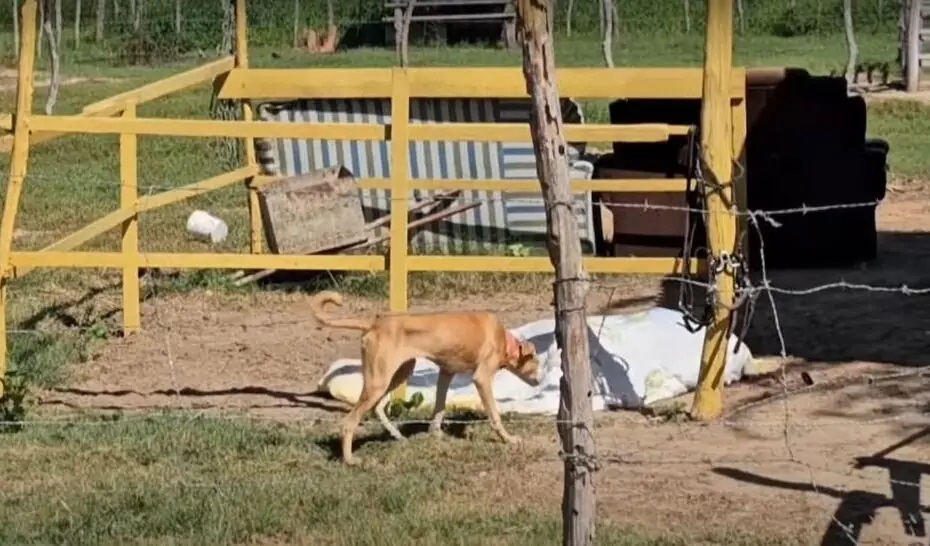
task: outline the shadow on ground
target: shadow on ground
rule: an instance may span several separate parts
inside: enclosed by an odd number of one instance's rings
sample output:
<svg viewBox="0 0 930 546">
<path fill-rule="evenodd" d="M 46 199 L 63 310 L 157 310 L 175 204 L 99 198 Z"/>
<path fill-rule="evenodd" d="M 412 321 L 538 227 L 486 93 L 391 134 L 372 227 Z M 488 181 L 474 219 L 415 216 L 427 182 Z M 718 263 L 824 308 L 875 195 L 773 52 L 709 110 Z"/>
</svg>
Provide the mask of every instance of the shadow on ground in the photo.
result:
<svg viewBox="0 0 930 546">
<path fill-rule="evenodd" d="M 860 361 L 911 366 L 930 366 L 930 354 L 926 349 L 930 343 L 930 294 L 903 293 L 902 288 L 930 289 L 930 234 L 909 232 L 884 232 L 879 234 L 879 255 L 873 262 L 852 268 L 831 270 L 779 270 L 767 272 L 771 286 L 793 293 L 773 293 L 774 309 L 767 293 L 760 293 L 745 339 L 755 356 L 779 356 L 781 352 L 780 338 L 784 339 L 786 352 L 790 357 L 813 362 L 840 363 Z M 660 305 L 676 309 L 681 283 L 674 279 L 665 279 Z M 752 281 L 754 286 L 762 286 L 762 275 L 755 270 Z M 694 299 L 699 303 L 705 299 L 704 291 L 696 288 Z M 854 288 L 842 288 L 841 283 L 858 285 Z"/>
<path fill-rule="evenodd" d="M 863 490 L 842 490 L 822 485 L 814 485 L 813 481 L 804 483 L 777 479 L 730 467 L 715 467 L 712 472 L 732 479 L 761 486 L 826 495 L 840 501 L 820 542 L 821 546 L 832 546 L 840 544 L 858 544 L 864 527 L 870 524 L 880 508 L 893 507 L 899 512 L 903 534 L 910 539 L 920 539 L 919 545 L 926 542 L 927 532 L 924 514 L 930 513 L 930 507 L 921 503 L 921 479 L 926 474 L 930 474 L 930 464 L 887 458 L 893 451 L 917 442 L 925 442 L 930 434 L 930 427 L 925 427 L 893 445 L 871 455 L 857 458 L 855 468 L 860 469 L 869 467 L 886 469 L 891 496 Z"/>
</svg>

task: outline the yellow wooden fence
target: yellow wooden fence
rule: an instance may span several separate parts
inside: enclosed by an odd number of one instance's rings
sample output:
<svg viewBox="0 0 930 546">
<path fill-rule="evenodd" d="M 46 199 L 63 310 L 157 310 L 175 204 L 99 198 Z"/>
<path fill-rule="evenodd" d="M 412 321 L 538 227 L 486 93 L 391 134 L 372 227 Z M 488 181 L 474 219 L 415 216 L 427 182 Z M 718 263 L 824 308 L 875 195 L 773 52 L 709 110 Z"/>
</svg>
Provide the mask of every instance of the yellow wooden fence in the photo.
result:
<svg viewBox="0 0 930 546">
<path fill-rule="evenodd" d="M 393 196 L 407 196 L 412 189 L 467 189 L 528 192 L 540 189 L 538 180 L 410 180 L 407 149 L 409 141 L 531 141 L 527 124 L 480 123 L 410 124 L 410 99 L 424 97 L 527 98 L 526 85 L 520 68 L 452 68 L 266 69 L 249 68 L 246 50 L 244 0 L 237 0 L 237 54 L 87 106 L 79 115 L 32 115 L 36 27 L 36 0 L 24 0 L 16 116 L 0 117 L 0 127 L 13 131 L 11 167 L 0 232 L 0 335 L 6 336 L 6 282 L 36 268 L 120 268 L 123 273 L 123 328 L 128 334 L 140 329 L 139 268 L 327 270 L 389 271 L 390 309 L 406 310 L 409 271 L 466 271 L 539 272 L 553 269 L 547 257 L 429 256 L 408 254 L 408 199 L 391 198 L 390 257 L 366 255 L 271 255 L 262 253 L 262 227 L 256 188 L 268 180 L 259 175 L 253 143 L 255 138 L 342 139 L 391 141 L 391 178 L 358 180 L 362 188 L 390 189 Z M 15 251 L 11 246 L 30 145 L 74 133 L 120 135 L 120 207 L 39 251 Z M 244 181 L 249 189 L 251 254 L 139 252 L 138 214 Z M 156 195 L 140 197 L 137 191 L 137 139 L 149 135 L 188 137 L 229 137 L 246 139 L 246 164 L 239 169 Z M 628 98 L 664 98 L 697 99 L 704 97 L 704 71 L 698 68 L 567 68 L 558 70 L 559 94 L 579 99 Z M 322 123 L 306 124 L 253 121 L 250 101 L 299 98 L 391 98 L 391 125 Z M 135 113 L 138 105 L 212 81 L 222 99 L 244 100 L 244 121 L 226 121 L 142 118 Z M 658 124 L 618 125 L 566 125 L 567 141 L 660 142 L 689 131 L 689 126 Z M 728 110 L 728 157 L 739 157 L 745 138 L 745 69 L 727 67 L 726 93 L 719 107 Z M 680 272 L 683 262 L 676 258 L 589 258 L 583 262 L 590 273 L 644 273 L 662 275 Z M 572 183 L 573 191 L 686 191 L 686 179 L 582 180 Z M 117 226 L 122 226 L 122 246 L 119 252 L 76 251 L 76 247 Z M 6 343 L 0 343 L 0 378 L 6 365 Z"/>
</svg>

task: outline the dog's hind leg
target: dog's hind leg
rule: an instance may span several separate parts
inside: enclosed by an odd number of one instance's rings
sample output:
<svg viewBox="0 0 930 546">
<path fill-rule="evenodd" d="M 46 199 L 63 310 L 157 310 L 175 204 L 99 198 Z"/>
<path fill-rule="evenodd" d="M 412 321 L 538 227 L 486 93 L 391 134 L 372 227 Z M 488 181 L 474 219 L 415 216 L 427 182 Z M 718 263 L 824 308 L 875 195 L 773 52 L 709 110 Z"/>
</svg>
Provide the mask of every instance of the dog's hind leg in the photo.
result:
<svg viewBox="0 0 930 546">
<path fill-rule="evenodd" d="M 403 383 L 407 380 L 412 373 L 415 365 L 415 359 L 410 359 L 403 362 L 394 374 L 387 390 L 375 406 L 375 413 L 387 432 L 394 438 L 401 441 L 406 439 L 395 425 L 391 422 L 386 413 L 386 407 L 390 400 L 390 394 Z"/>
<path fill-rule="evenodd" d="M 363 418 L 367 412 L 373 409 L 384 394 L 385 383 L 375 380 L 366 379 L 358 401 L 354 408 L 350 411 L 343 421 L 341 433 L 342 438 L 341 447 L 344 460 L 346 464 L 353 465 L 357 463 L 358 459 L 352 455 L 352 444 L 355 431 Z"/>
<path fill-rule="evenodd" d="M 387 376 L 378 370 L 384 369 L 380 364 L 376 345 L 363 338 L 362 347 L 362 367 L 363 385 L 358 401 L 350 412 L 344 418 L 341 431 L 341 449 L 344 462 L 349 465 L 357 464 L 358 459 L 352 455 L 352 444 L 355 431 L 366 414 L 377 406 L 378 402 L 383 398 L 390 383 Z"/>
</svg>

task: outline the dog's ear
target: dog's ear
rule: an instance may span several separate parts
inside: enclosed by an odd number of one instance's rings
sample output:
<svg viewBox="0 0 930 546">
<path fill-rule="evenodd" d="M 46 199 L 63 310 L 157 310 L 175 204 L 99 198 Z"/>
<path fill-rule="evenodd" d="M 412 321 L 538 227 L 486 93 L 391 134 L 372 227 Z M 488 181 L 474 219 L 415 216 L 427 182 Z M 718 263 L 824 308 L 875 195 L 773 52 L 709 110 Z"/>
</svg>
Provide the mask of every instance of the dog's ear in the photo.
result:
<svg viewBox="0 0 930 546">
<path fill-rule="evenodd" d="M 522 338 L 519 342 L 519 357 L 528 356 L 532 356 L 536 354 L 535 347 L 532 343 Z"/>
<path fill-rule="evenodd" d="M 516 337 L 508 331 L 504 338 L 506 344 L 504 347 L 504 354 L 508 361 L 516 360 L 520 357 L 520 353 L 524 350 L 520 345 L 520 340 L 516 338 Z"/>
</svg>

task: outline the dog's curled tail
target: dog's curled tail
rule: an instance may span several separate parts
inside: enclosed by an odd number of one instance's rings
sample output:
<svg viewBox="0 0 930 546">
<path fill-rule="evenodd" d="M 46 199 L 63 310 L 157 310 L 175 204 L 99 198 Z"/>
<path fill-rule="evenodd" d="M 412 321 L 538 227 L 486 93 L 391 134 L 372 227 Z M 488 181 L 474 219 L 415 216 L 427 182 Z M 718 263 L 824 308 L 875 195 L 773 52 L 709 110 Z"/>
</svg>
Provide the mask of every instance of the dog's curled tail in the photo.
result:
<svg viewBox="0 0 930 546">
<path fill-rule="evenodd" d="M 348 318 L 344 319 L 336 319 L 328 317 L 323 311 L 325 304 L 332 304 L 338 306 L 342 306 L 343 300 L 342 295 L 333 291 L 323 291 L 316 294 L 311 298 L 310 303 L 311 313 L 318 322 L 327 326 L 338 328 L 353 329 L 363 331 L 371 329 L 373 322 L 371 319 Z"/>
</svg>

